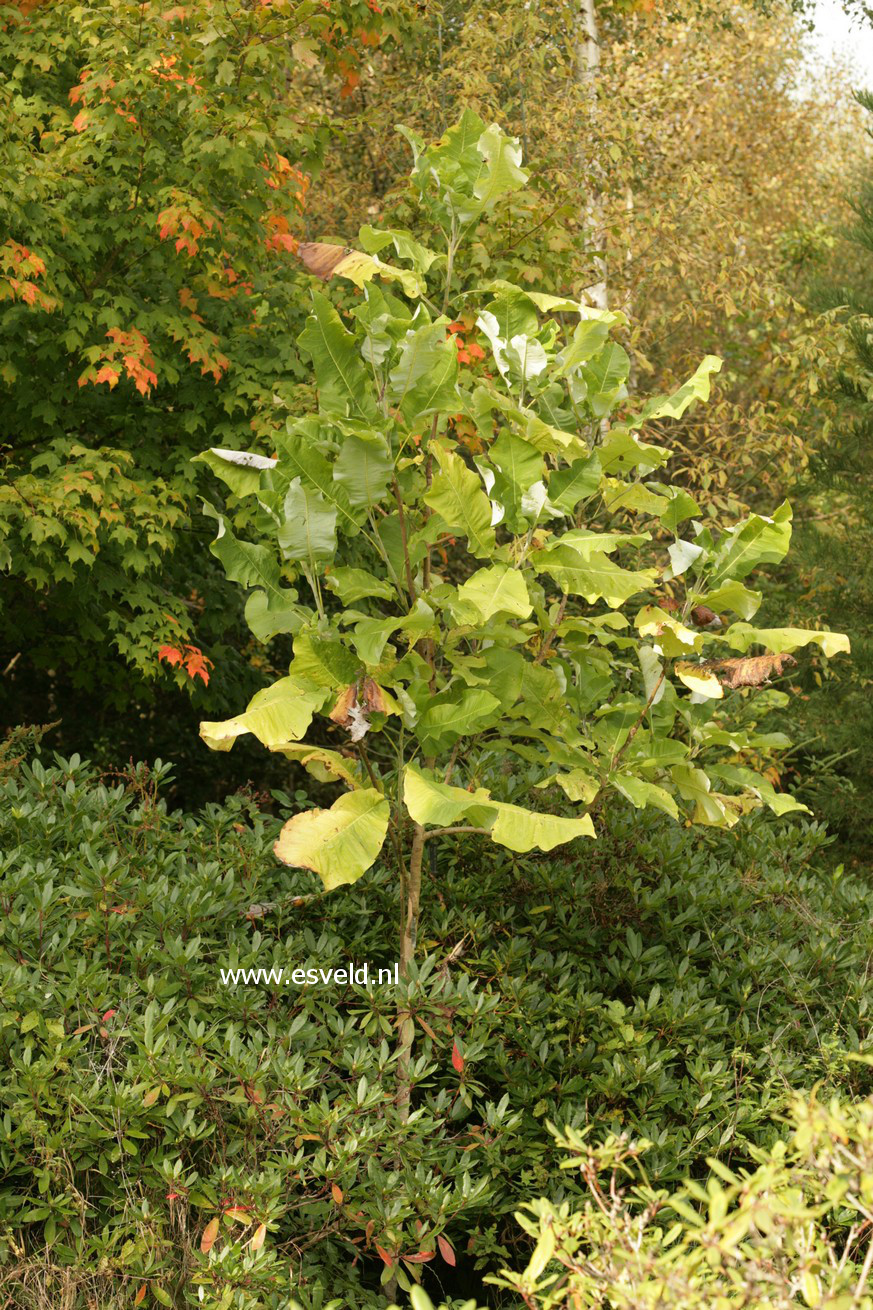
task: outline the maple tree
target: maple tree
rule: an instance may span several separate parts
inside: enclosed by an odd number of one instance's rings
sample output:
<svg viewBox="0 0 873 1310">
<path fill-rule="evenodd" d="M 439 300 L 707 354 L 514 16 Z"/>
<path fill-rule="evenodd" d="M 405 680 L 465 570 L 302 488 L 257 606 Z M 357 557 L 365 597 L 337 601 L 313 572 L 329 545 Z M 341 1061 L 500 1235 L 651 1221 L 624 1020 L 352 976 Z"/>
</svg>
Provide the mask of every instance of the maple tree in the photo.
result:
<svg viewBox="0 0 873 1310">
<path fill-rule="evenodd" d="M 360 0 L 306 3 L 133 3 L 129 0 L 100 0 L 93 4 L 0 6 L 0 94 L 5 128 L 0 146 L 0 563 L 5 572 L 0 668 L 14 661 L 2 693 L 10 716 L 24 697 L 58 696 L 70 718 L 80 692 L 97 688 L 118 707 L 171 667 L 179 687 L 192 687 L 187 658 L 172 666 L 160 658 L 161 647 L 221 649 L 230 682 L 248 678 L 232 642 L 234 599 L 189 543 L 199 531 L 189 457 L 204 438 L 266 442 L 296 398 L 304 374 L 293 342 L 303 322 L 296 245 L 305 232 L 307 195 L 332 130 L 320 106 L 305 111 L 285 94 L 299 62 L 317 56 L 339 85 L 343 49 L 383 27 L 378 7 Z M 195 676 L 203 694 L 207 664 Z"/>
</svg>

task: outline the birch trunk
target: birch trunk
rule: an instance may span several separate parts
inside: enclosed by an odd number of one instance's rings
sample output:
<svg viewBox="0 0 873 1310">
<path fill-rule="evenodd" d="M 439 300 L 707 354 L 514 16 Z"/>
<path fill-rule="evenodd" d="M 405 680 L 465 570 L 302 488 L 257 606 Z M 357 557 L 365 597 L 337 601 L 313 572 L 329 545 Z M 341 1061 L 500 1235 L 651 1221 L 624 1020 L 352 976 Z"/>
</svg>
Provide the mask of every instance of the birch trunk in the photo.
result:
<svg viewBox="0 0 873 1310">
<path fill-rule="evenodd" d="M 576 13 L 575 45 L 577 78 L 583 89 L 588 109 L 587 119 L 591 137 L 596 137 L 595 129 L 597 116 L 597 83 L 601 62 L 601 45 L 595 0 L 579 0 L 579 7 Z M 588 247 L 592 255 L 592 265 L 597 279 L 594 284 L 586 288 L 586 293 L 596 307 L 602 309 L 608 308 L 608 274 L 606 257 L 603 248 L 605 232 L 605 207 L 600 185 L 601 169 L 598 159 L 583 162 L 588 169 L 589 178 L 585 208 Z"/>
</svg>

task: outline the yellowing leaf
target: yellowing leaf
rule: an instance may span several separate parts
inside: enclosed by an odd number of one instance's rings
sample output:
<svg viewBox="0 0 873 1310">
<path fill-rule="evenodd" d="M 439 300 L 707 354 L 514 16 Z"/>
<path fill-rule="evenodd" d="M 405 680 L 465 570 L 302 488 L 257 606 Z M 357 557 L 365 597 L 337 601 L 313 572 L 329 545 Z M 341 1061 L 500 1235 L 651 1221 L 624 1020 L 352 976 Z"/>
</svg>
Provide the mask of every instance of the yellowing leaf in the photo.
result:
<svg viewBox="0 0 873 1310">
<path fill-rule="evenodd" d="M 260 1223 L 251 1237 L 250 1246 L 253 1251 L 258 1251 L 264 1245 L 267 1229 L 266 1224 Z"/>
<path fill-rule="evenodd" d="M 681 682 L 693 692 L 702 697 L 710 699 L 719 699 L 723 697 L 723 691 L 721 683 L 715 673 L 707 670 L 704 666 L 686 663 L 676 663 L 674 669 Z"/>
<path fill-rule="evenodd" d="M 309 869 L 320 876 L 326 891 L 356 881 L 375 862 L 386 836 L 390 814 L 389 802 L 376 789 L 362 789 L 342 796 L 327 810 L 315 809 L 298 814 L 286 822 L 274 847 L 275 855 L 286 864 Z"/>
<path fill-rule="evenodd" d="M 323 689 L 313 687 L 291 677 L 284 677 L 255 695 L 244 712 L 229 720 L 217 722 L 200 722 L 200 736 L 211 750 L 229 751 L 236 737 L 250 732 L 270 750 L 301 738 L 308 728 L 315 710 L 321 707 L 325 697 Z"/>
</svg>

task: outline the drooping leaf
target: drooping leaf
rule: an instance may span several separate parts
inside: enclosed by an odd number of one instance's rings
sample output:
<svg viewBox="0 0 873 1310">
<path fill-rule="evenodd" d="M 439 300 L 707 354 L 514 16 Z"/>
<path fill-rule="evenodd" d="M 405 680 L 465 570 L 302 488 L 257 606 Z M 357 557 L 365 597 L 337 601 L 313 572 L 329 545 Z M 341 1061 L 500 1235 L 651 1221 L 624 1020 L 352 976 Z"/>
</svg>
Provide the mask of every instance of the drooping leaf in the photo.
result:
<svg viewBox="0 0 873 1310">
<path fill-rule="evenodd" d="M 383 578 L 379 578 L 363 569 L 343 566 L 332 570 L 325 578 L 326 587 L 337 595 L 345 607 L 367 597 L 374 597 L 391 600 L 395 595 L 395 590 L 389 581 Z"/>
<path fill-rule="evenodd" d="M 651 805 L 664 811 L 674 819 L 678 819 L 679 813 L 673 796 L 663 788 L 646 780 L 626 774 L 615 773 L 610 776 L 610 784 L 637 808 L 644 808 Z"/>
<path fill-rule="evenodd" d="M 351 506 L 372 508 L 382 502 L 394 471 L 394 462 L 385 441 L 375 435 L 372 440 L 353 435 L 346 436 L 333 470 L 334 479 L 343 489 Z"/>
<path fill-rule="evenodd" d="M 210 546 L 211 553 L 221 562 L 229 579 L 247 588 L 260 588 L 249 599 L 246 606 L 246 619 L 255 635 L 263 642 L 278 633 L 296 630 L 305 620 L 305 612 L 297 602 L 299 594 L 292 588 L 283 586 L 276 554 L 270 547 L 257 545 L 238 539 L 227 528 L 222 516 L 217 514 L 218 534 Z"/>
<path fill-rule="evenodd" d="M 536 849 L 546 851 L 579 837 L 596 837 L 593 822 L 588 814 L 573 818 L 530 811 L 522 807 L 505 803 L 497 803 L 497 816 L 490 834 L 494 842 L 509 849 L 521 853 Z"/>
<path fill-rule="evenodd" d="M 446 335 L 445 320 L 441 319 L 434 323 L 411 329 L 400 342 L 398 361 L 389 374 L 388 398 L 399 409 L 410 424 L 432 413 L 458 407 L 457 381 L 458 371 L 457 351 Z"/>
<path fill-rule="evenodd" d="M 275 467 L 277 460 L 259 454 L 215 447 L 193 457 L 191 462 L 200 462 L 206 464 L 230 489 L 236 496 L 243 497 L 257 492 L 262 471 Z"/>
<path fill-rule="evenodd" d="M 338 752 L 303 742 L 283 744 L 277 752 L 299 763 L 314 777 L 321 782 L 333 782 L 344 781 L 351 789 L 358 789 L 362 784 L 360 773 L 360 766 L 355 767 L 354 763 Z"/>
<path fill-rule="evenodd" d="M 412 238 L 408 232 L 395 229 L 376 229 L 369 225 L 363 225 L 359 232 L 359 243 L 370 253 L 377 254 L 392 243 L 399 258 L 409 259 L 418 273 L 426 273 L 435 262 L 445 261 L 445 256 L 428 249 Z"/>
<path fill-rule="evenodd" d="M 712 677 L 725 686 L 733 689 L 745 686 L 759 686 L 768 681 L 772 676 L 781 674 L 786 666 L 796 664 L 794 657 L 787 653 L 782 653 L 722 660 L 710 660 L 697 667 L 705 676 Z M 680 671 L 679 676 L 685 678 Z"/>
<path fill-rule="evenodd" d="M 221 722 L 200 722 L 200 736 L 211 750 L 229 751 L 237 737 L 250 732 L 270 750 L 284 743 L 300 740 L 308 728 L 314 714 L 323 704 L 325 696 L 324 690 L 288 675 L 255 694 L 242 714 Z"/>
<path fill-rule="evenodd" d="M 328 810 L 314 809 L 296 815 L 286 822 L 274 847 L 276 857 L 288 865 L 306 868 L 318 874 L 326 891 L 357 881 L 376 860 L 386 837 L 390 815 L 388 800 L 378 791 L 368 787 L 343 795 Z"/>
<path fill-rule="evenodd" d="M 300 243 L 298 253 L 308 271 L 325 281 L 335 276 L 346 278 L 360 288 L 377 275 L 398 281 L 407 295 L 414 298 L 424 293 L 425 285 L 418 273 L 383 263 L 378 257 L 348 247 L 323 243 L 312 243 Z"/>
<path fill-rule="evenodd" d="M 795 628 L 757 629 L 744 622 L 732 624 L 725 633 L 725 640 L 733 649 L 745 652 L 752 644 L 762 644 L 775 654 L 790 653 L 810 644 L 818 645 L 829 659 L 840 653 L 851 653 L 850 639 L 845 634 L 822 630 L 810 630 Z"/>
<path fill-rule="evenodd" d="M 666 417 L 679 419 L 695 400 L 709 401 L 712 374 L 719 372 L 722 367 L 722 361 L 718 356 L 706 355 L 692 375 L 673 395 L 661 395 L 650 398 L 640 413 L 628 421 L 628 426 L 635 428 L 649 421 Z"/>
<path fill-rule="evenodd" d="M 312 359 L 319 390 L 319 405 L 323 412 L 341 417 L 346 415 L 370 423 L 376 419 L 378 411 L 371 389 L 371 381 L 361 357 L 353 334 L 346 330 L 332 304 L 320 293 L 313 293 L 314 312 L 300 338 L 300 345 Z"/>
<path fill-rule="evenodd" d="M 430 448 L 440 468 L 423 500 L 438 514 L 448 530 L 457 532 L 467 537 L 472 554 L 482 557 L 490 554 L 495 544 L 494 530 L 491 525 L 491 505 L 478 477 L 466 465 L 459 455 L 438 441 L 432 443 Z"/>
<path fill-rule="evenodd" d="M 322 494 L 297 477 L 290 484 L 285 496 L 283 510 L 283 521 L 278 530 L 277 537 L 278 543 L 287 559 L 311 563 L 333 559 L 336 549 L 336 534 L 337 512 L 336 506 L 327 502 Z"/>
</svg>

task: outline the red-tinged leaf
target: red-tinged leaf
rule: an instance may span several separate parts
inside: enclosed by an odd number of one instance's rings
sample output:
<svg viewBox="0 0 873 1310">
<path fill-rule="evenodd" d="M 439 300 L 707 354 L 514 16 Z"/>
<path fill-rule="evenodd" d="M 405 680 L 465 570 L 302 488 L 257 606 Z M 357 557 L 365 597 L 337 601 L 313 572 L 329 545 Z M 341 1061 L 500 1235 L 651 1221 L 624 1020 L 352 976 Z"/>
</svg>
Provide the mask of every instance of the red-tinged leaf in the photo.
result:
<svg viewBox="0 0 873 1310">
<path fill-rule="evenodd" d="M 380 1245 L 375 1244 L 376 1250 L 380 1257 L 386 1265 L 394 1265 L 394 1260 Z"/>
<path fill-rule="evenodd" d="M 375 1225 L 375 1221 L 371 1219 L 366 1225 L 365 1230 L 365 1241 L 369 1244 Z"/>
<path fill-rule="evenodd" d="M 224 1211 L 225 1216 L 235 1222 L 239 1222 L 247 1224 L 251 1222 L 251 1218 L 246 1207 L 237 1206 L 233 1206 Z"/>
<path fill-rule="evenodd" d="M 257 1251 L 264 1245 L 267 1229 L 266 1224 L 260 1223 L 256 1229 L 251 1239 L 250 1246 L 253 1251 Z"/>
<path fill-rule="evenodd" d="M 117 1009 L 108 1009 L 101 1017 L 101 1022 L 106 1022 L 111 1018 L 117 1013 Z"/>
<path fill-rule="evenodd" d="M 415 1254 L 403 1257 L 405 1263 L 412 1264 L 419 1264 L 431 1261 L 435 1256 L 435 1251 L 431 1250 L 424 1250 Z"/>
<path fill-rule="evenodd" d="M 456 1039 L 453 1044 L 451 1059 L 452 1065 L 455 1070 L 458 1074 L 463 1074 L 465 1063 L 464 1058 L 459 1048 Z"/>
<path fill-rule="evenodd" d="M 168 645 L 161 647 L 158 653 L 158 657 L 159 661 L 165 661 L 172 666 L 181 665 L 183 657 L 182 652 L 178 649 Z"/>
<path fill-rule="evenodd" d="M 447 1239 L 442 1235 L 437 1236 L 437 1245 L 444 1261 L 451 1266 L 456 1266 L 456 1259 L 454 1251 Z"/>
<path fill-rule="evenodd" d="M 154 1088 L 145 1093 L 143 1100 L 144 1107 L 148 1108 L 154 1105 L 157 1100 L 160 1093 L 160 1088 Z"/>
<path fill-rule="evenodd" d="M 73 1031 L 72 1035 L 80 1035 L 84 1033 L 93 1029 L 94 1025 L 93 1023 L 79 1026 Z"/>
<path fill-rule="evenodd" d="M 142 1284 L 137 1291 L 134 1298 L 134 1305 L 140 1305 L 144 1299 L 147 1291 L 147 1284 Z"/>
<path fill-rule="evenodd" d="M 214 1217 L 207 1225 L 202 1235 L 200 1245 L 200 1249 L 203 1254 L 208 1254 L 212 1248 L 218 1235 L 220 1221 L 218 1217 Z"/>
<path fill-rule="evenodd" d="M 334 1182 L 331 1187 L 331 1191 L 334 1202 L 338 1205 L 342 1204 L 344 1199 L 344 1195 L 340 1187 Z"/>
<path fill-rule="evenodd" d="M 166 1200 L 172 1201 L 178 1199 L 182 1199 L 180 1194 L 174 1191 L 167 1193 Z"/>
</svg>

